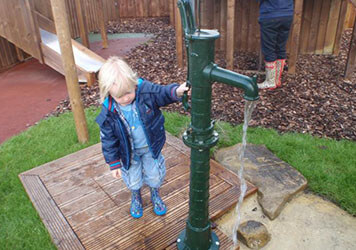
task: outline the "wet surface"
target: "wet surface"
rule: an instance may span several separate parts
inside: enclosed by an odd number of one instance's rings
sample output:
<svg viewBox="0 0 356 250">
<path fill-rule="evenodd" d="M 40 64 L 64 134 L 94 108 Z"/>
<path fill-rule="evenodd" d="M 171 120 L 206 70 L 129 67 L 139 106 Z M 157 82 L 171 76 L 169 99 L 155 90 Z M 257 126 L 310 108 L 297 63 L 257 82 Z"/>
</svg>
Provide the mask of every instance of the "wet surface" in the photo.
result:
<svg viewBox="0 0 356 250">
<path fill-rule="evenodd" d="M 40 64 L 36 59 L 30 59 L 0 74 L 0 143 L 25 130 L 43 118 L 57 107 L 61 100 L 65 99 L 68 95 L 64 76 L 47 66 Z M 151 37 L 143 37 L 139 38 L 125 38 L 113 40 L 109 40 L 109 49 L 101 49 L 101 41 L 91 43 L 91 50 L 105 58 L 107 58 L 112 55 L 116 55 L 122 57 L 126 55 L 131 49 L 142 43 L 148 41 Z"/>
</svg>

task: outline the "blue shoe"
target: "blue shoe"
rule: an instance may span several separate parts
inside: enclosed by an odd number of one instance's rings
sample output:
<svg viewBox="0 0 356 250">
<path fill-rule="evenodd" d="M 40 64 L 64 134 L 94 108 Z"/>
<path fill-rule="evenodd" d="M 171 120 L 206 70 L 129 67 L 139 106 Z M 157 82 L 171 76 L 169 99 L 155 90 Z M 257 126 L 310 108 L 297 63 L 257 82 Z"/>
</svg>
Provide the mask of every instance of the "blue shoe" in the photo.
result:
<svg viewBox="0 0 356 250">
<path fill-rule="evenodd" d="M 137 218 L 139 218 L 143 216 L 143 210 L 142 199 L 140 189 L 138 190 L 132 190 L 131 201 L 130 213 L 132 217 Z"/>
<path fill-rule="evenodd" d="M 167 210 L 165 203 L 162 200 L 159 194 L 159 189 L 157 188 L 150 188 L 151 194 L 151 201 L 153 205 L 153 209 L 156 215 L 162 216 L 162 215 L 166 214 Z"/>
</svg>

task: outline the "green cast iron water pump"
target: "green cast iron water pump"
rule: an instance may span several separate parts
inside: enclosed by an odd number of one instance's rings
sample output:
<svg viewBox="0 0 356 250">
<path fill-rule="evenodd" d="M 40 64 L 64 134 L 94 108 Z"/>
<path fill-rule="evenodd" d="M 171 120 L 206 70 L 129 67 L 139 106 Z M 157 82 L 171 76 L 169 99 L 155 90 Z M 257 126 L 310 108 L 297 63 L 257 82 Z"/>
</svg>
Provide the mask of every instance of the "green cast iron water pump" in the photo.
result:
<svg viewBox="0 0 356 250">
<path fill-rule="evenodd" d="M 219 249 L 219 239 L 211 229 L 211 225 L 209 219 L 209 202 L 210 150 L 218 141 L 218 134 L 214 129 L 214 121 L 211 120 L 211 104 L 212 82 L 219 82 L 240 88 L 244 90 L 244 99 L 251 101 L 256 101 L 259 97 L 256 77 L 251 78 L 219 67 L 214 63 L 215 45 L 215 41 L 220 35 L 216 30 L 205 30 L 197 29 L 195 24 L 193 11 L 189 0 L 179 0 L 178 5 L 180 12 L 185 38 L 185 42 L 187 50 L 188 68 L 187 82 L 191 87 L 191 123 L 189 128 L 183 135 L 183 140 L 185 144 L 191 148 L 190 180 L 189 203 L 189 216 L 186 224 L 186 228 L 180 234 L 177 240 L 178 249 L 193 249 L 191 250 Z M 187 109 L 187 92 L 183 97 L 183 106 Z"/>
</svg>

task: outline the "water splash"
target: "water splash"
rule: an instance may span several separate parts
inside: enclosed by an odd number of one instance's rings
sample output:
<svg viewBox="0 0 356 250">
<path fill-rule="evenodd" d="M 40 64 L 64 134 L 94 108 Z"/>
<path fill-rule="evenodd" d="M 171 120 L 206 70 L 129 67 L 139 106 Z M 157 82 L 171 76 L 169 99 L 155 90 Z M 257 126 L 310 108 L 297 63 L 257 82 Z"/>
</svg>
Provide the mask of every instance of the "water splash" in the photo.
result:
<svg viewBox="0 0 356 250">
<path fill-rule="evenodd" d="M 235 212 L 237 215 L 232 234 L 233 234 L 233 240 L 234 244 L 233 249 L 237 249 L 236 248 L 239 244 L 237 237 L 237 231 L 240 224 L 241 219 L 241 215 L 240 211 L 243 200 L 244 197 L 247 189 L 247 187 L 244 177 L 243 179 L 244 165 L 244 155 L 246 147 L 247 141 L 247 134 L 248 124 L 251 118 L 252 113 L 256 105 L 256 102 L 251 101 L 247 101 L 245 102 L 244 113 L 243 135 L 242 138 L 242 146 L 238 152 L 241 165 L 239 171 L 238 170 L 238 175 L 240 182 L 240 188 L 241 192 L 239 197 L 238 202 L 235 208 Z"/>
</svg>

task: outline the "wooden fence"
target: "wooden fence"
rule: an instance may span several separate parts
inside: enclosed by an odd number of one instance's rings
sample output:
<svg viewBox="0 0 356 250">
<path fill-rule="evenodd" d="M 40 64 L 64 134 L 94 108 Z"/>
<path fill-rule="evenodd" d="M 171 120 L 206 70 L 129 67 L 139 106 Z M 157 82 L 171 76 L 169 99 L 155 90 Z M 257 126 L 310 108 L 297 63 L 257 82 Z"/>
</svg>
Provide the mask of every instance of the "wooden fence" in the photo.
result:
<svg viewBox="0 0 356 250">
<path fill-rule="evenodd" d="M 1 37 L 0 38 L 0 72 L 7 69 L 12 65 L 18 62 L 15 46 L 13 45 L 5 39 Z"/>
<path fill-rule="evenodd" d="M 299 53 L 318 54 L 330 54 L 338 52 L 338 45 L 343 29 L 347 9 L 349 9 L 348 15 L 350 19 L 354 18 L 353 7 L 345 0 L 305 0 L 303 6 L 302 22 L 301 27 Z M 258 52 L 260 48 L 260 33 L 258 21 L 259 10 L 258 1 L 235 0 L 234 41 L 234 47 L 235 51 L 241 51 Z M 201 23 L 203 28 L 218 29 L 222 35 L 217 44 L 217 49 L 225 50 L 227 46 L 227 39 L 229 35 L 227 31 L 227 6 L 228 0 L 204 0 L 201 6 Z M 291 38 L 289 41 L 288 47 L 290 47 Z M 347 8 L 342 8 L 344 4 Z"/>
<path fill-rule="evenodd" d="M 169 16 L 169 5 L 170 1 L 166 0 L 103 0 L 104 16 L 106 22 L 112 20 L 118 20 L 121 18 L 146 17 L 154 17 Z M 82 4 L 85 17 L 89 31 L 98 31 L 100 26 L 98 14 L 98 0 L 82 0 Z M 79 37 L 79 26 L 77 20 L 76 8 L 75 4 L 75 0 L 67 0 L 67 7 L 71 17 L 72 33 L 72 37 Z"/>
<path fill-rule="evenodd" d="M 346 18 L 345 25 L 346 28 L 352 28 L 354 23 L 355 17 L 354 7 L 349 3 L 346 14 L 342 15 L 342 4 L 343 0 L 304 0 L 303 11 L 301 27 L 299 53 L 309 53 L 324 54 L 337 53 L 338 49 L 338 41 L 342 30 L 338 29 L 344 17 Z M 234 49 L 237 51 L 259 51 L 259 43 L 260 35 L 258 21 L 258 6 L 256 1 L 250 0 L 236 0 L 235 4 L 234 39 Z M 102 0 L 103 4 L 105 20 L 117 20 L 121 17 L 150 17 L 169 16 L 172 12 L 173 0 Z M 227 49 L 227 0 L 204 0 L 202 3 L 202 26 L 205 28 L 213 28 L 218 29 L 222 36 L 217 43 L 217 48 L 223 50 Z M 100 26 L 97 9 L 99 0 L 81 0 L 87 25 L 89 31 L 98 31 Z M 0 47 L 1 62 L 0 69 L 7 67 L 17 61 L 14 51 L 14 47 L 5 40 L 1 40 Z M 75 0 L 66 0 L 68 12 L 71 18 L 71 25 L 72 37 L 79 37 L 79 28 L 75 3 Z M 36 10 L 48 19 L 53 20 L 50 4 L 50 0 L 33 0 Z"/>
</svg>

